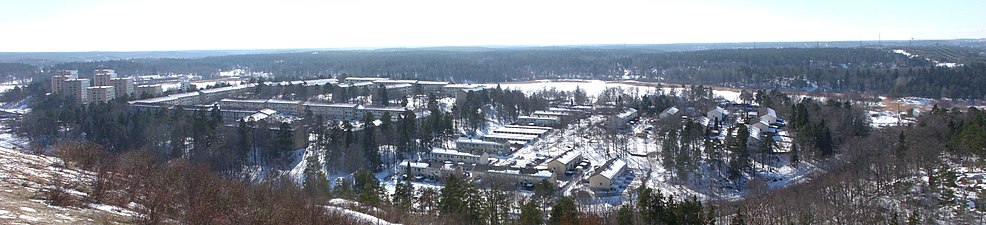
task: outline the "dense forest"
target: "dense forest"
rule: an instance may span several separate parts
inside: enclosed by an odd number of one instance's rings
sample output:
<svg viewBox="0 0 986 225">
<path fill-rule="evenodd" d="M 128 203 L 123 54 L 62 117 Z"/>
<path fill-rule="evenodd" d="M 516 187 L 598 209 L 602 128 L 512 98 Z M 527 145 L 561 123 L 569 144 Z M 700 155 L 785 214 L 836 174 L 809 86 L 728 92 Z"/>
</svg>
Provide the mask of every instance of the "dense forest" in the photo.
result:
<svg viewBox="0 0 986 225">
<path fill-rule="evenodd" d="M 63 63 L 39 67 L 16 63 L 0 64 L 0 74 L 18 77 L 45 78 L 42 72 L 57 69 L 78 69 L 83 77 L 90 76 L 94 68 L 105 67 L 115 68 L 118 73 L 125 75 L 165 74 L 172 73 L 214 76 L 220 71 L 241 68 L 274 74 L 274 80 L 283 80 L 344 74 L 468 82 L 491 82 L 556 78 L 619 79 L 628 78 L 690 84 L 700 84 L 750 88 L 807 91 L 863 92 L 901 96 L 964 98 L 979 99 L 986 96 L 982 85 L 986 68 L 982 49 L 955 47 L 904 47 L 900 48 L 920 55 L 909 56 L 893 52 L 894 48 L 878 47 L 848 48 L 783 48 L 719 49 L 696 51 L 666 52 L 653 47 L 639 46 L 635 47 L 553 47 L 486 49 L 396 49 L 353 51 L 325 51 L 298 53 L 230 55 L 199 58 L 153 58 Z M 963 64 L 955 67 L 938 66 L 937 61 Z"/>
</svg>

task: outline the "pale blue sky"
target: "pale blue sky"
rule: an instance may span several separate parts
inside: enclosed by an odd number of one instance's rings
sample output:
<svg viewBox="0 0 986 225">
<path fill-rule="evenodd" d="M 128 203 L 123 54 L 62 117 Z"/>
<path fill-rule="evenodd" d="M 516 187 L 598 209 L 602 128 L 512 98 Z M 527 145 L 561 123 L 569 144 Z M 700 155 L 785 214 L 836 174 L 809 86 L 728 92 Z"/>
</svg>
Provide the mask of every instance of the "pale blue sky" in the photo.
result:
<svg viewBox="0 0 986 225">
<path fill-rule="evenodd" d="M 874 40 L 881 36 L 883 40 L 986 38 L 986 0 L 931 1 L 893 1 L 841 0 L 819 1 L 770 0 L 754 1 L 641 1 L 623 0 L 571 1 L 504 0 L 498 1 L 428 0 L 418 1 L 380 0 L 325 1 L 310 0 L 0 0 L 0 52 L 55 51 L 110 51 L 312 48 L 399 47 L 494 45 L 652 44 L 670 43 Z"/>
</svg>

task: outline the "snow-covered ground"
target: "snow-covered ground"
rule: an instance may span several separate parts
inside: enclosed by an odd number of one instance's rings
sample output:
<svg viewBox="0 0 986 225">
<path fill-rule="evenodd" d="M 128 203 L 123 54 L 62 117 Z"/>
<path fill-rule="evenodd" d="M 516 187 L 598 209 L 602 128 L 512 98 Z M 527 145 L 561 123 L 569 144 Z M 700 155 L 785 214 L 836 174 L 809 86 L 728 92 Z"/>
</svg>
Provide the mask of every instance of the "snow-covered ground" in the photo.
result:
<svg viewBox="0 0 986 225">
<path fill-rule="evenodd" d="M 869 116 L 871 121 L 870 125 L 877 128 L 881 127 L 890 126 L 896 126 L 902 124 L 912 123 L 914 121 L 906 119 L 903 119 L 899 113 L 884 111 L 875 111 L 869 110 L 867 112 Z"/>
<path fill-rule="evenodd" d="M 51 205 L 44 201 L 39 199 L 41 189 L 50 187 L 51 180 L 57 178 L 67 181 L 87 181 L 92 179 L 92 172 L 61 167 L 61 160 L 56 157 L 28 154 L 5 147 L 0 147 L 0 203 L 0 224 L 50 224 L 113 223 L 124 222 L 136 215 L 133 211 L 120 207 L 98 204 L 88 204 L 81 208 L 68 208 Z M 76 189 L 67 189 L 66 192 L 79 197 L 85 196 L 86 193 Z M 4 142 L 21 142 L 18 140 L 8 140 L 17 136 L 3 136 Z"/>
</svg>

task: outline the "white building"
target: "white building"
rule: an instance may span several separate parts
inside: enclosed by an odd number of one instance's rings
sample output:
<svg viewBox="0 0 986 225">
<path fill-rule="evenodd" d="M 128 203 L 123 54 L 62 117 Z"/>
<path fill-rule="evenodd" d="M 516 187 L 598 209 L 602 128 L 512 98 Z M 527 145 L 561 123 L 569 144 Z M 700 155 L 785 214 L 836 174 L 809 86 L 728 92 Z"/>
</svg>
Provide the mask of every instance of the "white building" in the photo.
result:
<svg viewBox="0 0 986 225">
<path fill-rule="evenodd" d="M 659 113 L 659 118 L 662 119 L 666 118 L 670 116 L 676 115 L 679 111 L 679 109 L 675 107 L 670 107 L 666 109 Z"/>
<path fill-rule="evenodd" d="M 707 118 L 712 122 L 716 122 L 716 121 L 720 122 L 720 123 L 724 121 L 725 111 L 724 109 L 718 106 L 715 106 L 717 107 L 707 112 L 706 118 Z"/>
<path fill-rule="evenodd" d="M 636 109 L 628 108 L 621 113 L 611 116 L 610 119 L 611 126 L 617 129 L 625 129 L 630 121 L 634 120 L 638 118 L 638 114 Z"/>
</svg>

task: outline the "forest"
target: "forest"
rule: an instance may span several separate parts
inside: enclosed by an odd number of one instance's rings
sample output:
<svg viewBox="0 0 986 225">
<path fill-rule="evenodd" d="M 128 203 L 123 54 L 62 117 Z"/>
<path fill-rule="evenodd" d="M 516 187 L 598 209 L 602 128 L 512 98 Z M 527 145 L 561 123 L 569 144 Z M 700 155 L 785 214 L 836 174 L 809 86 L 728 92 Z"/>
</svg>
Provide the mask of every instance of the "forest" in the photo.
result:
<svg viewBox="0 0 986 225">
<path fill-rule="evenodd" d="M 980 99 L 986 96 L 982 74 L 986 73 L 986 61 L 978 48 L 920 46 L 916 47 L 794 48 L 717 49 L 694 51 L 663 51 L 658 48 L 643 46 L 617 48 L 613 47 L 566 46 L 554 47 L 448 49 L 393 49 L 346 51 L 326 51 L 295 53 L 230 55 L 198 58 L 151 58 L 63 63 L 36 66 L 19 63 L 0 63 L 0 75 L 23 78 L 30 77 L 40 80 L 45 78 L 43 71 L 58 69 L 78 69 L 83 77 L 90 76 L 94 68 L 113 67 L 121 75 L 176 74 L 194 74 L 211 77 L 221 71 L 239 68 L 275 74 L 274 80 L 292 80 L 341 74 L 465 82 L 495 82 L 540 79 L 570 78 L 591 79 L 623 79 L 627 75 L 635 79 L 688 84 L 699 84 L 760 89 L 776 89 L 788 91 L 857 92 L 883 95 L 946 98 Z M 922 54 L 917 57 L 894 53 L 895 48 Z M 937 66 L 938 61 L 963 64 L 955 67 Z"/>
</svg>

